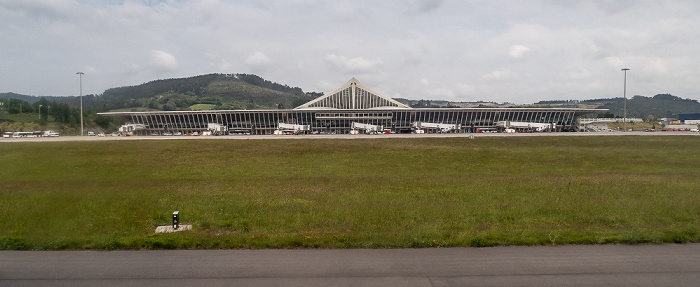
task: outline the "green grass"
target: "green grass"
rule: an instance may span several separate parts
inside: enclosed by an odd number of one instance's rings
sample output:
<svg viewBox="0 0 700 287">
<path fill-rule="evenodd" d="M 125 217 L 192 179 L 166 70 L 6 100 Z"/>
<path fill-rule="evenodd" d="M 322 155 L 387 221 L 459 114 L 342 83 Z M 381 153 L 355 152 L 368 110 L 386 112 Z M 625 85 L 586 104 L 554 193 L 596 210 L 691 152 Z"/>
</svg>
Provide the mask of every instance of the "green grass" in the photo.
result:
<svg viewBox="0 0 700 287">
<path fill-rule="evenodd" d="M 0 249 L 271 248 L 375 248 L 620 243 L 700 242 L 700 139 L 696 137 L 659 137 L 620 136 L 612 137 L 532 137 L 380 139 L 330 140 L 319 139 L 269 140 L 200 140 L 0 143 Z M 153 234 L 156 226 L 169 224 L 171 212 L 179 209 L 183 224 L 193 224 L 193 231 L 172 234 Z"/>
<path fill-rule="evenodd" d="M 194 110 L 199 111 L 208 110 L 212 110 L 217 106 L 213 104 L 194 104 L 196 105 L 192 105 L 186 109 L 189 110 Z"/>
<path fill-rule="evenodd" d="M 24 122 L 28 122 L 37 121 L 41 118 L 40 117 L 38 113 L 22 113 L 14 114 L 4 113 L 0 113 L 0 121 L 5 121 Z"/>
</svg>

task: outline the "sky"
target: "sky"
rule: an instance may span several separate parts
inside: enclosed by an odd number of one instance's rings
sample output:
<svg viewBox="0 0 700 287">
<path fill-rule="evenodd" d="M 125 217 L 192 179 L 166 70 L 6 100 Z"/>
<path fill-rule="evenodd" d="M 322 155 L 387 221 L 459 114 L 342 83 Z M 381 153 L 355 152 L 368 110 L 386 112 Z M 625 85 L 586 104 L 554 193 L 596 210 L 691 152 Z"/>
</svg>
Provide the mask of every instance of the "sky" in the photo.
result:
<svg viewBox="0 0 700 287">
<path fill-rule="evenodd" d="M 156 0 L 132 1 L 110 0 L 0 0 L 0 91 L 39 96 L 79 96 L 82 71 L 82 94 L 101 94 L 108 88 L 137 85 L 154 80 L 218 73 L 248 73 L 310 92 L 331 92 L 354 77 L 375 91 L 390 97 L 417 100 L 482 101 L 523 104 L 547 100 L 577 100 L 623 97 L 625 85 L 624 67 L 629 69 L 626 76 L 627 97 L 668 93 L 682 98 L 699 99 L 700 55 L 700 1 L 592 0 L 465 1 L 455 0 L 231 0 Z"/>
</svg>

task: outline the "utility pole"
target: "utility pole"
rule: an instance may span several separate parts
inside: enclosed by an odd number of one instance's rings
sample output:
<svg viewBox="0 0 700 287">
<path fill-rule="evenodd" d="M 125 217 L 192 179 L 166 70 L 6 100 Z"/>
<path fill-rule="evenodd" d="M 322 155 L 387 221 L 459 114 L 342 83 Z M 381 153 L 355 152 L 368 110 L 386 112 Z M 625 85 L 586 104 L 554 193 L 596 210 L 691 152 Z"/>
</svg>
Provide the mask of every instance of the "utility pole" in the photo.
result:
<svg viewBox="0 0 700 287">
<path fill-rule="evenodd" d="M 83 107 L 82 88 L 82 75 L 85 73 L 81 72 L 77 72 L 76 74 L 78 74 L 80 79 L 80 112 L 81 128 L 81 132 L 80 136 L 83 136 L 84 134 L 83 114 Z"/>
<path fill-rule="evenodd" d="M 624 100 L 623 105 L 623 131 L 627 132 L 626 125 L 626 82 L 626 75 L 628 70 L 631 70 L 628 68 L 623 68 L 622 71 L 624 71 L 624 85 L 623 96 Z"/>
</svg>

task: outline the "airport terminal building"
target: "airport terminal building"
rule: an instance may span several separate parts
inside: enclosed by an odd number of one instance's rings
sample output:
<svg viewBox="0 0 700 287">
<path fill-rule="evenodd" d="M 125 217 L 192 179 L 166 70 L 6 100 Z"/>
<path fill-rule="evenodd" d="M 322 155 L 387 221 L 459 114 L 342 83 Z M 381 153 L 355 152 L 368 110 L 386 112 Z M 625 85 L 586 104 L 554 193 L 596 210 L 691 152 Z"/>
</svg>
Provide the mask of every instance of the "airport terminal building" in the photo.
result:
<svg viewBox="0 0 700 287">
<path fill-rule="evenodd" d="M 267 110 L 233 110 L 187 111 L 119 112 L 100 113 L 100 115 L 124 118 L 127 122 L 122 131 L 135 135 L 206 132 L 211 131 L 222 134 L 232 134 L 241 133 L 255 135 L 265 135 L 293 131 L 307 133 L 325 133 L 342 134 L 356 132 L 379 132 L 406 133 L 416 132 L 435 133 L 439 132 L 464 133 L 483 131 L 502 131 L 506 129 L 523 132 L 538 131 L 578 131 L 577 120 L 582 115 L 604 111 L 600 109 L 526 108 L 412 108 L 397 101 L 373 91 L 353 78 L 336 90 L 293 109 Z"/>
</svg>

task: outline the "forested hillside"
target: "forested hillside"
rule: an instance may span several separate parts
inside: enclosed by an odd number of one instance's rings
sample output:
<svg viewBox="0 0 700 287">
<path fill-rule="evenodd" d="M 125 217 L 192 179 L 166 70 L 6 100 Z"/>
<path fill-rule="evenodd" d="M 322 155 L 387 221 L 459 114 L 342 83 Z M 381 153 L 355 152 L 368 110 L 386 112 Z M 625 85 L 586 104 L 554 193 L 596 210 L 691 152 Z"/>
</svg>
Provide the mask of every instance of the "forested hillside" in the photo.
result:
<svg viewBox="0 0 700 287">
<path fill-rule="evenodd" d="M 627 117 L 643 118 L 648 120 L 665 117 L 670 118 L 675 118 L 679 114 L 700 113 L 700 104 L 697 100 L 689 99 L 685 99 L 668 94 L 658 94 L 652 97 L 646 97 L 637 95 L 627 100 Z M 551 107 L 592 108 L 608 109 L 609 111 L 605 113 L 605 117 L 622 117 L 624 114 L 624 107 L 625 103 L 623 98 L 611 98 L 607 99 L 595 99 L 580 101 L 541 101 L 533 105 L 540 107 Z"/>
<path fill-rule="evenodd" d="M 102 95 L 90 98 L 88 106 L 103 110 L 111 110 L 137 108 L 146 108 L 154 110 L 188 110 L 200 107 L 212 109 L 277 109 L 292 108 L 311 99 L 299 87 L 291 87 L 266 80 L 256 75 L 244 74 L 211 74 L 187 78 L 158 80 L 135 86 L 112 88 L 105 91 Z"/>
<path fill-rule="evenodd" d="M 658 94 L 652 97 L 634 96 L 627 101 L 627 117 L 647 118 L 654 117 L 675 117 L 679 114 L 696 113 L 700 112 L 700 104 L 697 100 L 685 99 L 668 94 Z M 600 108 L 608 109 L 613 113 L 617 115 L 622 115 L 624 107 L 623 99 L 618 99 L 609 102 L 600 106 Z"/>
</svg>

